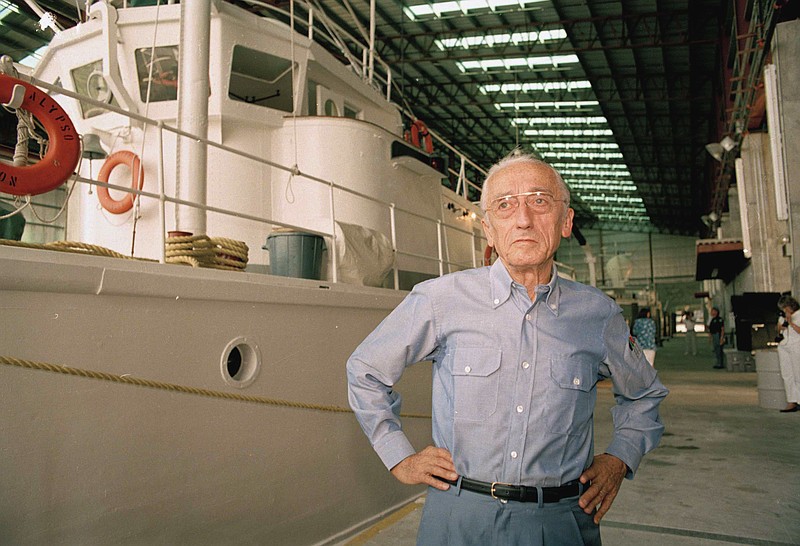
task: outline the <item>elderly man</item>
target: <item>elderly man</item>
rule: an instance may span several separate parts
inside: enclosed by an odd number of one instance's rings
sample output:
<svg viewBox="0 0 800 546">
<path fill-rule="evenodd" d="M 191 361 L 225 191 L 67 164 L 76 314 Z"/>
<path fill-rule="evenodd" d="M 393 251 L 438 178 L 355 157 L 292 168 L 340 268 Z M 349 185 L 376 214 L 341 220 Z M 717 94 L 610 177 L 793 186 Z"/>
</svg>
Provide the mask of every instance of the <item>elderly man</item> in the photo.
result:
<svg viewBox="0 0 800 546">
<path fill-rule="evenodd" d="M 600 544 L 599 522 L 612 505 L 624 477 L 632 478 L 644 454 L 656 446 L 663 431 L 657 408 L 667 391 L 629 333 L 619 307 L 599 290 L 558 277 L 553 258 L 562 238 L 571 234 L 574 211 L 569 208 L 569 191 L 557 171 L 531 156 L 509 156 L 490 169 L 482 190 L 483 227 L 490 245 L 496 249 L 499 259 L 493 266 L 455 273 L 419 284 L 355 351 L 347 363 L 350 404 L 381 460 L 401 483 L 429 485 L 418 536 L 418 545 L 538 545 Z M 416 452 L 402 431 L 399 418 L 401 398 L 393 388 L 406 366 L 425 360 L 433 361 L 433 445 Z M 593 422 L 597 381 L 610 378 L 616 400 L 613 439 L 605 452 L 594 457 Z"/>
</svg>

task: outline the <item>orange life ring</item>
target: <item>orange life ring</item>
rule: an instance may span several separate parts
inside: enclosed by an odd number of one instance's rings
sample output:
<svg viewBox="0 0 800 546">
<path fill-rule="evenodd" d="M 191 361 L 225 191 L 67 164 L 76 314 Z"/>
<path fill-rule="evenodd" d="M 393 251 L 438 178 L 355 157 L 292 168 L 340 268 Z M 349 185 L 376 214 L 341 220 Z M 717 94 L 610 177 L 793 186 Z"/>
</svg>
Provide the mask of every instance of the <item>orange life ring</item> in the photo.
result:
<svg viewBox="0 0 800 546">
<path fill-rule="evenodd" d="M 140 166 L 140 159 L 136 154 L 130 151 L 125 150 L 112 153 L 105 161 L 98 174 L 98 180 L 107 184 L 113 169 L 119 165 L 127 165 L 131 171 L 131 187 L 137 187 L 136 180 L 136 174 L 139 173 L 138 184 L 138 189 L 141 190 L 144 185 L 144 173 Z M 98 198 L 104 209 L 113 214 L 121 214 L 127 212 L 133 207 L 136 195 L 128 192 L 124 197 L 118 200 L 111 197 L 109 193 L 109 189 L 105 187 L 98 187 L 97 192 Z"/>
<path fill-rule="evenodd" d="M 412 144 L 423 149 L 429 154 L 433 152 L 433 138 L 424 122 L 420 120 L 415 120 L 411 127 L 411 140 Z"/>
<path fill-rule="evenodd" d="M 19 196 L 28 195 L 38 195 L 53 190 L 68 180 L 77 166 L 81 151 L 80 140 L 73 124 L 66 113 L 56 101 L 46 93 L 33 85 L 4 74 L 0 74 L 0 103 L 7 104 L 11 102 L 14 90 L 17 85 L 24 87 L 25 91 L 24 99 L 18 107 L 30 112 L 43 126 L 47 134 L 49 142 L 45 155 L 38 163 L 26 166 L 16 166 L 0 162 L 0 192 Z"/>
<path fill-rule="evenodd" d="M 484 252 L 484 258 L 483 262 L 484 266 L 490 266 L 492 263 L 492 254 L 494 250 L 495 249 L 491 246 L 487 245 Z"/>
</svg>

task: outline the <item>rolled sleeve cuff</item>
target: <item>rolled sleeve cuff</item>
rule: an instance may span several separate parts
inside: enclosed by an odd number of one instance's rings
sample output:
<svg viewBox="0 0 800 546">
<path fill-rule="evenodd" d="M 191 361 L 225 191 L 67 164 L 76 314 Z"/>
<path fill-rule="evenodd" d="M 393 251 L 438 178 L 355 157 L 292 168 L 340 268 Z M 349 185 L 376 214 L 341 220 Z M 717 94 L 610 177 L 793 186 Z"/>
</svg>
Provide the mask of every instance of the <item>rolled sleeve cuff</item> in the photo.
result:
<svg viewBox="0 0 800 546">
<path fill-rule="evenodd" d="M 638 449 L 632 444 L 621 438 L 615 438 L 608 447 L 605 452 L 618 458 L 624 462 L 629 467 L 625 477 L 632 480 L 643 456 Z"/>
<path fill-rule="evenodd" d="M 416 451 L 402 431 L 398 431 L 387 434 L 374 447 L 376 452 L 388 470 L 390 470 L 404 459 L 416 453 Z"/>
</svg>

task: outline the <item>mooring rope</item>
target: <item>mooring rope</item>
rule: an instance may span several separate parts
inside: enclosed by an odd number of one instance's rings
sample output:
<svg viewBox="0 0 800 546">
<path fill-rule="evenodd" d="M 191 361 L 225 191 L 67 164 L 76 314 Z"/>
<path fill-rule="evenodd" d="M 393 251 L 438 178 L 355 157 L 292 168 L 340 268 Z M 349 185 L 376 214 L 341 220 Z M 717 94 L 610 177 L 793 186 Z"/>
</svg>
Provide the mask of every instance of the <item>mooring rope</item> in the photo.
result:
<svg viewBox="0 0 800 546">
<path fill-rule="evenodd" d="M 141 258 L 130 257 L 101 246 L 72 241 L 56 241 L 48 243 L 31 243 L 13 240 L 4 239 L 0 239 L 1 245 L 35 249 L 52 250 L 64 252 L 102 256 L 133 260 L 137 260 L 154 261 Z"/>
<path fill-rule="evenodd" d="M 308 403 L 212 390 L 138 378 L 127 374 L 120 375 L 42 362 L 38 362 L 6 356 L 0 356 L 0 364 L 27 369 L 44 371 L 131 385 L 187 394 L 244 402 L 299 409 L 336 413 L 353 413 L 352 409 L 339 406 Z M 409 418 L 430 419 L 431 415 L 410 413 L 401 413 L 400 417 Z"/>
<path fill-rule="evenodd" d="M 221 237 L 210 237 L 203 235 L 193 236 L 169 237 L 166 241 L 166 262 L 173 264 L 186 264 L 191 266 L 236 271 L 243 271 L 247 265 L 249 248 L 245 242 Z M 6 239 L 0 239 L 0 245 L 92 255 L 153 262 L 155 260 L 128 256 L 101 246 L 73 241 L 56 241 L 48 243 L 31 243 Z"/>
</svg>

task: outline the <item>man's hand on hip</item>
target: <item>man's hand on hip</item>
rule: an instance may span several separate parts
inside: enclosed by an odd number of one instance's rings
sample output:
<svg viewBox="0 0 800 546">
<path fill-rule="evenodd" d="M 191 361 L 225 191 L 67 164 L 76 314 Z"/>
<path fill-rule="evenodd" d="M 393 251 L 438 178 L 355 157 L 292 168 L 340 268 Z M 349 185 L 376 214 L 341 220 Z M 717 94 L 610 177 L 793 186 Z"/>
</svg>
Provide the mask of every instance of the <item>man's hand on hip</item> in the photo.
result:
<svg viewBox="0 0 800 546">
<path fill-rule="evenodd" d="M 429 446 L 421 451 L 406 458 L 392 468 L 391 473 L 402 483 L 411 485 L 420 484 L 429 485 L 441 490 L 446 490 L 451 486 L 437 478 L 441 478 L 449 480 L 456 480 L 458 476 L 450 453 L 445 449 Z"/>
<path fill-rule="evenodd" d="M 592 465 L 580 476 L 581 484 L 591 482 L 591 486 L 584 492 L 579 501 L 579 505 L 587 514 L 591 514 L 594 508 L 597 507 L 597 512 L 593 520 L 597 525 L 610 508 L 619 490 L 627 471 L 627 465 L 620 459 L 610 454 L 602 454 L 594 457 Z"/>
</svg>

